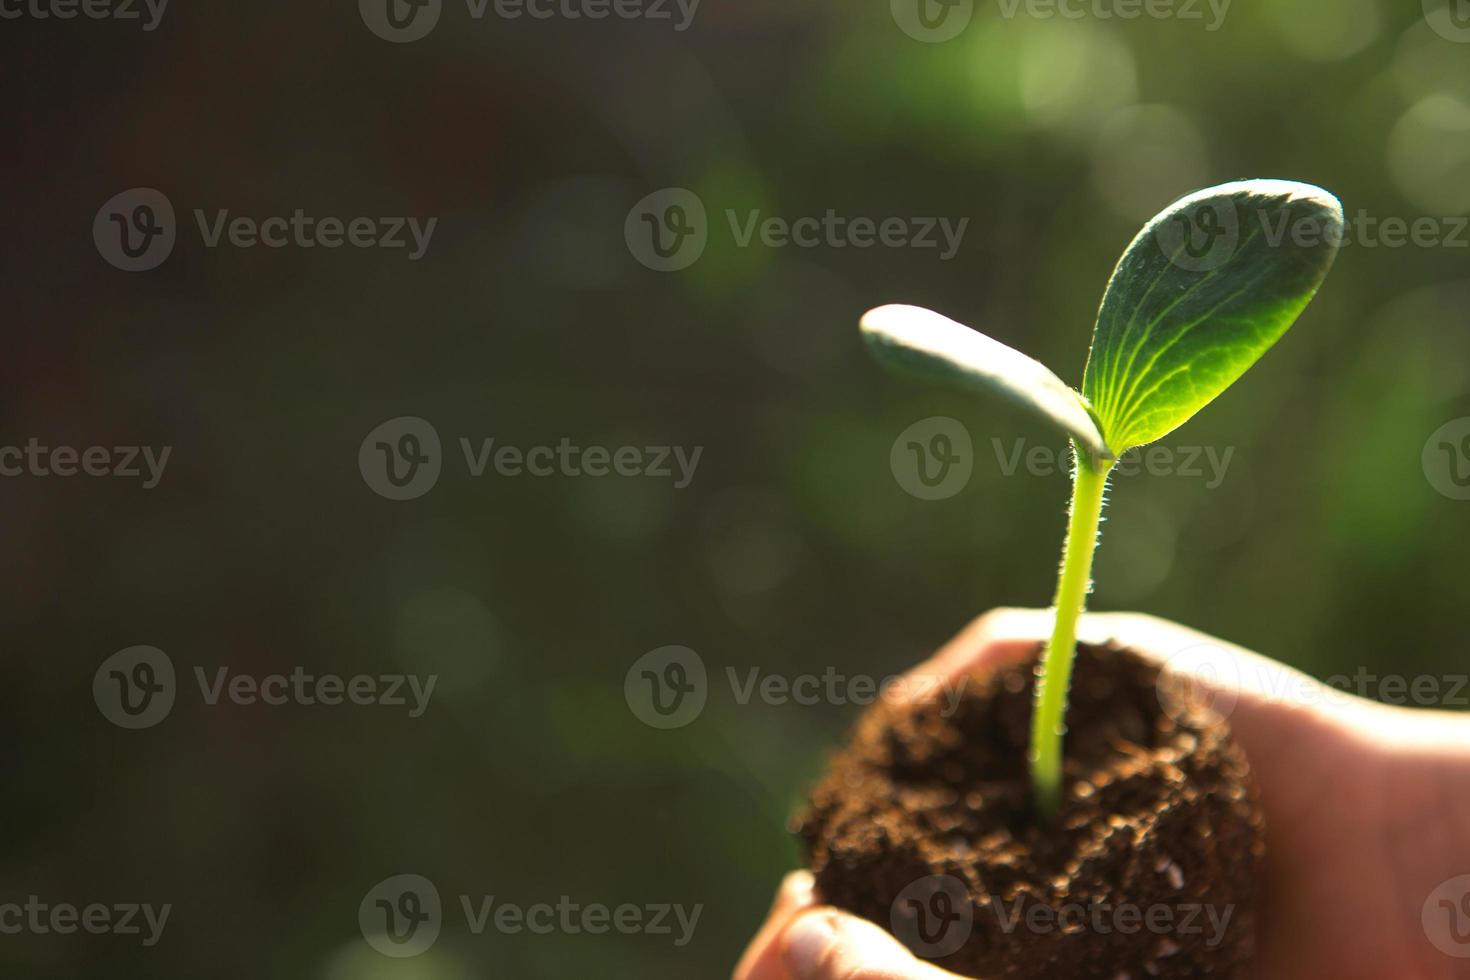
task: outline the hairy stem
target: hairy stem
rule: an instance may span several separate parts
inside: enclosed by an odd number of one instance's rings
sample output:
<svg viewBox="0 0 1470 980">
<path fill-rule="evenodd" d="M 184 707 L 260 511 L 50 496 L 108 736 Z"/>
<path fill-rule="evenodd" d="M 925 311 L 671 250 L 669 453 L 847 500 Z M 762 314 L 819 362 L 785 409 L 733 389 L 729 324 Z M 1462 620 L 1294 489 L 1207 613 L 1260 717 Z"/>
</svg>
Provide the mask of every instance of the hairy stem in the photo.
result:
<svg viewBox="0 0 1470 980">
<path fill-rule="evenodd" d="M 1060 807 L 1062 788 L 1062 747 L 1071 671 L 1075 655 L 1077 624 L 1091 586 L 1091 568 L 1096 544 L 1110 460 L 1101 462 L 1079 448 L 1075 453 L 1073 496 L 1054 603 L 1055 619 L 1052 634 L 1042 656 L 1032 720 L 1030 763 L 1032 784 L 1038 810 L 1044 821 L 1051 821 Z"/>
</svg>

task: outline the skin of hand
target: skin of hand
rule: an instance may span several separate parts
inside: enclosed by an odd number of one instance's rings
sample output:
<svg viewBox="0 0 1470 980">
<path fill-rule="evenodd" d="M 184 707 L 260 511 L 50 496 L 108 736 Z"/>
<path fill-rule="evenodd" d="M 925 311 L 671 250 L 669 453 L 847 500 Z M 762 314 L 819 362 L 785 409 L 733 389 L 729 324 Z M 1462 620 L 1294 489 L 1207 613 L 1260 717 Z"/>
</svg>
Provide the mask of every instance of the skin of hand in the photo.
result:
<svg viewBox="0 0 1470 980">
<path fill-rule="evenodd" d="M 1295 980 L 1323 977 L 1345 980 L 1470 980 L 1470 941 L 1450 956 L 1431 942 L 1421 915 L 1432 892 L 1446 880 L 1470 873 L 1470 717 L 1447 712 L 1392 707 L 1358 698 L 1249 651 L 1155 617 L 1123 613 L 1084 615 L 1078 636 L 1092 643 L 1112 639 L 1187 676 L 1228 720 L 1253 769 L 1267 818 L 1267 849 L 1258 922 L 1258 950 L 1246 980 Z M 809 872 L 788 874 L 769 913 L 733 973 L 733 980 L 955 980 L 956 976 L 915 957 L 883 928 L 817 902 Z M 1049 610 L 997 609 L 976 620 L 912 674 L 950 678 L 978 666 L 1023 657 L 1049 634 Z M 1470 898 L 1465 898 L 1455 923 L 1470 913 Z"/>
</svg>

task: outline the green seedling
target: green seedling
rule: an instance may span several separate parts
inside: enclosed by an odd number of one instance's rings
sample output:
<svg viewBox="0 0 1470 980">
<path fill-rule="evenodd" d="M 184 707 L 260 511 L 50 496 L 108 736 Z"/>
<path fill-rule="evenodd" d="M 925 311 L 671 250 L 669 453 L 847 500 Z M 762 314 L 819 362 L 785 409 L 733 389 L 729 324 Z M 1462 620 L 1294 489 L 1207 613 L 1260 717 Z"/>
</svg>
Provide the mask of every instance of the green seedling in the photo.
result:
<svg viewBox="0 0 1470 980">
<path fill-rule="evenodd" d="M 1251 180 L 1224 184 L 1187 195 L 1153 218 L 1131 242 L 1112 274 L 1099 310 L 1079 393 L 1038 361 L 937 313 L 913 306 L 887 305 L 867 312 L 860 325 L 868 346 L 882 364 L 899 371 L 1002 395 L 1064 431 L 1073 446 L 1073 492 L 1054 603 L 1054 625 L 1041 659 L 1033 713 L 1029 762 L 1036 808 L 1045 821 L 1055 816 L 1062 799 L 1062 743 L 1077 624 L 1091 586 L 1091 569 L 1109 472 L 1121 454 L 1167 435 L 1228 388 L 1288 329 L 1322 284 L 1342 240 L 1343 214 L 1337 198 L 1316 186 L 1280 180 Z"/>
</svg>

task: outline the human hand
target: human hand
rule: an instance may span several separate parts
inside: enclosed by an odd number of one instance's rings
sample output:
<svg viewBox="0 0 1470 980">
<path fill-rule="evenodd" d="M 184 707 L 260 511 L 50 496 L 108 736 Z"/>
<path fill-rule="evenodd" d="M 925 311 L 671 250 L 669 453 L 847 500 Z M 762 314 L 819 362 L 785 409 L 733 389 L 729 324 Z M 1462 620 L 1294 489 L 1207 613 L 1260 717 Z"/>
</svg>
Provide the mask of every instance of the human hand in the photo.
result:
<svg viewBox="0 0 1470 980">
<path fill-rule="evenodd" d="M 1470 894 L 1453 896 L 1460 908 L 1446 907 L 1433 942 L 1421 917 L 1430 895 L 1445 881 L 1470 871 L 1470 718 L 1443 712 L 1400 709 L 1356 698 L 1269 659 L 1164 620 L 1136 614 L 1087 614 L 1078 636 L 1096 644 L 1110 639 L 1194 677 L 1196 687 L 1217 703 L 1252 766 L 1266 815 L 1267 852 L 1258 923 L 1258 953 L 1250 968 L 1249 980 L 1284 980 L 1328 976 L 1341 980 L 1445 980 L 1470 976 Z M 917 958 L 880 926 L 818 903 L 808 872 L 787 876 L 765 921 L 734 971 L 733 980 L 955 980 L 955 975 Z M 1024 657 L 1050 632 L 1050 610 L 999 609 L 983 615 L 912 673 L 929 678 L 951 679 L 976 667 Z"/>
</svg>

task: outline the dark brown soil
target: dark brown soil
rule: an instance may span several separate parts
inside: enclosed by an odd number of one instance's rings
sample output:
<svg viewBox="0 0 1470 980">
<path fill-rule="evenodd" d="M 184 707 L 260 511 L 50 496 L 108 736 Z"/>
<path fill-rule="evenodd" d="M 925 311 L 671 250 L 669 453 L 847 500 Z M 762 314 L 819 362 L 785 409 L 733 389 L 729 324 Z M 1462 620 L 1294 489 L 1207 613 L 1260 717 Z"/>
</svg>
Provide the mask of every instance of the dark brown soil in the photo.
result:
<svg viewBox="0 0 1470 980">
<path fill-rule="evenodd" d="M 1069 713 L 1063 808 L 1051 827 L 1040 827 L 1030 811 L 1026 761 L 1036 657 L 967 678 L 959 702 L 941 698 L 914 705 L 877 704 L 863 715 L 797 822 L 822 900 L 881 924 L 920 955 L 956 973 L 985 978 L 1144 980 L 1154 977 L 1233 977 L 1254 948 L 1255 878 L 1264 853 L 1263 822 L 1245 760 L 1219 716 L 1188 703 L 1186 685 L 1167 674 L 1161 683 L 1171 709 L 1162 708 L 1159 668 L 1120 647 L 1079 646 Z"/>
</svg>

